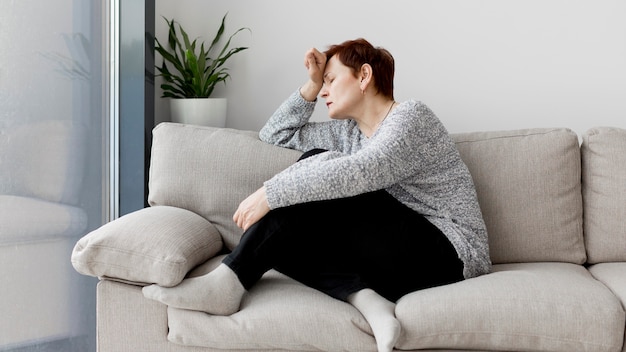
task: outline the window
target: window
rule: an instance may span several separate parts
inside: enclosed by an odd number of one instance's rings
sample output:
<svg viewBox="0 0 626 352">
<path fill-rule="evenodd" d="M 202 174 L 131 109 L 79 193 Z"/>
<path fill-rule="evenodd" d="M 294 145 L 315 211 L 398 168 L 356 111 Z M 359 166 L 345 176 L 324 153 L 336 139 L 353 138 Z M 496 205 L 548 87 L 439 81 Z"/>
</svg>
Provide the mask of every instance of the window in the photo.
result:
<svg viewBox="0 0 626 352">
<path fill-rule="evenodd" d="M 102 225 L 108 219 L 108 145 L 109 141 L 108 60 L 108 1 L 40 0 L 0 1 L 0 38 L 3 48 L 0 52 L 0 312 L 0 351 L 95 351 L 95 279 L 78 274 L 70 264 L 71 252 L 76 241 L 89 231 Z"/>
</svg>

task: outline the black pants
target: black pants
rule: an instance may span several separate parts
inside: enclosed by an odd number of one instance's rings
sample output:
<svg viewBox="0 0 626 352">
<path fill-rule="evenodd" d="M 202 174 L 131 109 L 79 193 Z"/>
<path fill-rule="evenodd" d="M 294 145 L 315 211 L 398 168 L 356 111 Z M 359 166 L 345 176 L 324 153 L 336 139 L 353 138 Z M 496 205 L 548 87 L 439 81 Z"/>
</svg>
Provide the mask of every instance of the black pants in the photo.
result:
<svg viewBox="0 0 626 352">
<path fill-rule="evenodd" d="M 346 198 L 305 203 L 272 210 L 264 217 L 245 231 L 239 244 L 223 261 L 235 272 L 245 288 L 250 289 L 268 269 L 275 269 L 290 277 L 345 302 L 350 294 L 369 287 L 390 301 L 395 301 L 409 292 L 463 280 L 463 265 L 453 247 L 442 232 L 421 215 L 402 204 L 385 191 L 381 190 Z"/>
</svg>

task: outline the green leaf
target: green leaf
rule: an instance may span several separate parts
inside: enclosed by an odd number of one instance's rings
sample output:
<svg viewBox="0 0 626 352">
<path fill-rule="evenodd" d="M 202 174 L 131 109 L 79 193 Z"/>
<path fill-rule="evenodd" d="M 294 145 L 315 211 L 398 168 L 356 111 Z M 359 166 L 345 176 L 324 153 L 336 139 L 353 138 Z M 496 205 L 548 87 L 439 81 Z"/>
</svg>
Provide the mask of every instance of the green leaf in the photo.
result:
<svg viewBox="0 0 626 352">
<path fill-rule="evenodd" d="M 223 66 L 231 56 L 249 48 L 247 47 L 238 47 L 229 49 L 232 38 L 243 30 L 251 31 L 246 27 L 238 29 L 228 39 L 215 58 L 211 58 L 211 53 L 215 50 L 225 31 L 226 13 L 222 18 L 220 26 L 207 50 L 204 43 L 199 43 L 199 52 L 197 39 L 191 41 L 187 33 L 180 24 L 175 21 L 163 17 L 168 26 L 168 48 L 164 47 L 158 39 L 154 37 L 155 51 L 159 53 L 163 59 L 162 66 L 154 65 L 165 82 L 160 86 L 163 90 L 163 97 L 177 97 L 181 98 L 188 97 L 210 97 L 217 83 L 226 81 L 230 76 L 227 68 Z"/>
</svg>

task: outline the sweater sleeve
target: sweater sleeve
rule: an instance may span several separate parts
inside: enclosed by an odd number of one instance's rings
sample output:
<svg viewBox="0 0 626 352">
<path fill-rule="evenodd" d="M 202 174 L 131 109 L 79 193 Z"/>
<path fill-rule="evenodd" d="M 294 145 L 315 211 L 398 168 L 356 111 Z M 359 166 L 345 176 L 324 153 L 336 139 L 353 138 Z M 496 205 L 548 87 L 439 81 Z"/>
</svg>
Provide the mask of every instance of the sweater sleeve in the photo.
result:
<svg viewBox="0 0 626 352">
<path fill-rule="evenodd" d="M 348 152 L 352 146 L 352 140 L 360 138 L 360 132 L 352 120 L 334 120 L 322 122 L 309 122 L 315 108 L 316 102 L 308 102 L 300 95 L 299 90 L 295 90 L 278 108 L 259 132 L 259 138 L 266 143 L 301 151 L 305 151 L 318 148 Z"/>
</svg>

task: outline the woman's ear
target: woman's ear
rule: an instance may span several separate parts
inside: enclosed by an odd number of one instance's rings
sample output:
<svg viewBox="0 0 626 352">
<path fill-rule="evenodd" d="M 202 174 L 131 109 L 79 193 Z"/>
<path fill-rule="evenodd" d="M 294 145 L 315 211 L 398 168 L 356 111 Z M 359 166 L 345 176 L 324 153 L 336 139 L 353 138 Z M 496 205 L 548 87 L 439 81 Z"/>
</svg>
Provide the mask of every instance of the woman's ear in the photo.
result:
<svg viewBox="0 0 626 352">
<path fill-rule="evenodd" d="M 360 71 L 359 70 L 360 87 L 362 91 L 366 91 L 365 90 L 369 84 L 372 79 L 372 66 L 366 63 L 362 65 Z"/>
</svg>

